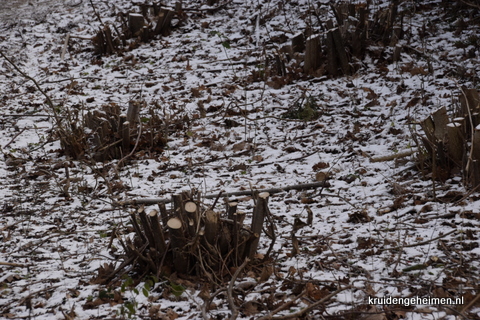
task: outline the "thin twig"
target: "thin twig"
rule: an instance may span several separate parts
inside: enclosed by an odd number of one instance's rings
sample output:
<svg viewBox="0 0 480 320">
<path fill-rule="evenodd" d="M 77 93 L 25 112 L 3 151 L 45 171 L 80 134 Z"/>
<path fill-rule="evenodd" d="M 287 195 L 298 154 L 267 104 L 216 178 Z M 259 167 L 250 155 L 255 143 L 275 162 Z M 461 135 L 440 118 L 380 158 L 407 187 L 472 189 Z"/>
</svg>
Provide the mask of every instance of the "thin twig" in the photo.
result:
<svg viewBox="0 0 480 320">
<path fill-rule="evenodd" d="M 14 140 L 28 128 L 25 127 L 16 134 L 3 148 L 4 149 L 8 147 L 11 143 L 13 143 Z"/>
<path fill-rule="evenodd" d="M 215 199 L 213 205 L 212 203 L 211 210 L 213 210 L 214 209 L 217 203 L 223 192 L 224 191 L 220 191 L 218 194 L 218 195 Z"/>
<path fill-rule="evenodd" d="M 130 153 L 121 159 L 119 161 L 116 166 L 116 167 L 117 172 L 119 168 L 124 161 L 133 155 L 136 150 L 138 146 L 139 141 L 142 133 L 142 122 L 139 117 L 138 121 L 139 125 L 139 130 L 136 141 L 134 147 Z"/>
<path fill-rule="evenodd" d="M 96 10 L 95 6 L 94 5 L 92 0 L 90 0 L 90 3 L 97 18 L 102 26 L 104 25 L 100 16 Z"/>
<path fill-rule="evenodd" d="M 60 287 L 60 285 L 56 285 L 54 286 L 48 287 L 31 293 L 27 296 L 20 299 L 17 305 L 18 306 L 24 305 L 22 304 L 26 302 L 25 301 L 35 296 L 37 296 L 41 293 L 46 291 L 53 290 L 59 287 Z"/>
<path fill-rule="evenodd" d="M 259 320 L 261 320 L 266 319 L 264 320 L 270 319 L 274 319 L 273 316 L 274 315 L 290 307 L 291 306 L 304 296 L 305 296 L 306 292 L 304 291 L 298 295 L 293 299 L 281 305 L 277 308 L 275 309 L 267 315 L 258 319 Z"/>
<path fill-rule="evenodd" d="M 466 311 L 477 302 L 480 298 L 480 294 L 477 294 L 475 298 L 471 301 L 464 307 L 463 308 L 460 312 L 462 314 Z"/>
<path fill-rule="evenodd" d="M 355 208 L 357 207 L 353 204 L 347 199 L 346 198 L 339 195 L 331 194 L 327 194 L 319 192 L 319 193 L 309 197 L 309 198 L 313 198 L 317 196 L 328 197 L 333 197 L 338 198 L 342 200 L 351 206 L 351 207 Z"/>
<path fill-rule="evenodd" d="M 470 131 L 471 137 L 472 141 L 473 140 L 475 127 L 473 123 L 473 119 L 471 109 L 470 111 L 470 106 L 467 95 L 464 90 L 462 86 L 460 86 L 460 89 L 465 100 L 466 106 L 466 108 L 468 112 L 469 119 L 471 132 Z M 470 151 L 465 169 L 467 173 L 468 174 L 470 170 L 470 166 L 473 160 L 472 161 L 472 156 L 474 148 L 474 144 L 472 142 L 471 144 Z"/>
<path fill-rule="evenodd" d="M 350 285 L 343 288 L 340 288 L 330 294 L 319 300 L 313 303 L 307 307 L 297 312 L 288 314 L 289 315 L 274 317 L 273 315 L 278 312 L 283 310 L 283 307 L 282 310 L 276 311 L 281 308 L 279 308 L 273 311 L 269 314 L 258 319 L 259 320 L 284 320 L 288 319 L 301 318 L 302 316 L 318 307 L 339 293 L 345 290 L 352 288 L 353 286 Z"/>
<path fill-rule="evenodd" d="M 227 290 L 226 289 L 225 287 L 222 287 L 212 294 L 209 299 L 206 299 L 203 305 L 202 310 L 202 315 L 204 320 L 210 320 L 210 317 L 208 317 L 207 312 L 207 310 L 215 297 L 219 295 L 221 293 Z"/>
<path fill-rule="evenodd" d="M 460 1 L 468 6 L 470 6 L 474 8 L 480 9 L 480 5 L 473 3 L 463 0 Z"/>
<path fill-rule="evenodd" d="M 232 310 L 232 316 L 231 314 L 230 320 L 235 320 L 238 316 L 239 311 L 233 299 L 233 289 L 235 282 L 243 268 L 247 265 L 250 260 L 249 258 L 245 258 L 245 261 L 238 267 L 231 280 L 230 281 L 229 287 L 227 289 L 227 298 L 229 305 L 231 312 Z"/>
<path fill-rule="evenodd" d="M 397 250 L 409 247 L 414 247 L 426 244 L 428 244 L 436 240 L 441 239 L 447 236 L 456 232 L 457 232 L 457 230 L 453 230 L 443 235 L 424 241 L 412 244 L 395 247 L 389 248 L 382 248 L 378 249 L 378 253 L 379 252 L 390 250 Z"/>
<path fill-rule="evenodd" d="M 0 54 L 6 61 L 12 65 L 14 69 L 27 79 L 33 82 L 38 90 L 44 95 L 50 108 L 53 113 L 56 123 L 59 125 L 61 122 L 55 109 L 54 103 L 51 99 L 46 93 L 40 86 L 36 80 L 24 72 L 10 59 L 0 50 Z"/>
<path fill-rule="evenodd" d="M 30 218 L 25 218 L 27 219 L 23 219 L 15 222 L 10 225 L 7 225 L 0 229 L 0 232 L 2 232 L 6 230 L 15 226 L 16 225 L 24 222 L 30 220 Z M 95 232 L 97 232 L 96 230 Z"/>
<path fill-rule="evenodd" d="M 263 259 L 264 263 L 266 260 L 270 258 L 270 255 L 274 247 L 276 240 L 275 228 L 275 224 L 273 220 L 272 214 L 270 210 L 267 205 L 266 210 L 266 218 L 268 222 L 268 231 L 271 231 L 269 232 L 265 232 L 265 233 L 271 240 L 271 242 L 267 251 Z"/>
</svg>

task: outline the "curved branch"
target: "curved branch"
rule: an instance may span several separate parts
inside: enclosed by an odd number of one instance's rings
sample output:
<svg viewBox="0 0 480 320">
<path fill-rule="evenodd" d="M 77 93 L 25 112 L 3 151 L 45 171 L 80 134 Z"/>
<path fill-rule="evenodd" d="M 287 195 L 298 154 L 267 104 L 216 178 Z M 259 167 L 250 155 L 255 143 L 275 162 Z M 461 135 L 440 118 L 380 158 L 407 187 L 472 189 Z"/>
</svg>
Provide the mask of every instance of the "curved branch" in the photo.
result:
<svg viewBox="0 0 480 320">
<path fill-rule="evenodd" d="M 230 320 L 235 320 L 238 316 L 239 311 L 234 302 L 233 297 L 233 290 L 234 284 L 240 273 L 250 260 L 249 258 L 245 258 L 245 261 L 238 267 L 231 280 L 228 288 L 227 289 L 227 298 L 232 314 L 230 318 Z"/>
</svg>

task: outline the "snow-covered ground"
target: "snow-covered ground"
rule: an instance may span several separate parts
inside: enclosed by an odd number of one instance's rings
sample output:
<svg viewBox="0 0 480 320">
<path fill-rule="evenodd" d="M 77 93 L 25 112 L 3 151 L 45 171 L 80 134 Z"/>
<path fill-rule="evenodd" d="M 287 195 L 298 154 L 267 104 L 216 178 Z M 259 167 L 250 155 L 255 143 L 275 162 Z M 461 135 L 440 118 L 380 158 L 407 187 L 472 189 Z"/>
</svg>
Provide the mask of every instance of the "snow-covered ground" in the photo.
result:
<svg viewBox="0 0 480 320">
<path fill-rule="evenodd" d="M 106 57 L 95 55 L 90 39 L 101 27 L 92 4 L 105 25 L 120 26 L 119 14 L 140 11 L 139 5 L 127 0 L 83 1 L 24 2 L 16 13 L 3 9 L 0 22 L 0 50 L 8 59 L 37 82 L 56 105 L 58 114 L 83 114 L 107 104 L 117 104 L 125 112 L 131 99 L 145 101 L 141 116 L 158 115 L 169 129 L 168 143 L 162 152 L 136 152 L 125 167 L 116 167 L 117 160 L 106 163 L 70 159 L 62 152 L 50 106 L 31 80 L 24 78 L 4 57 L 0 57 L 0 144 L 4 161 L 0 162 L 0 318 L 81 319 L 132 317 L 159 319 L 201 319 L 204 301 L 199 294 L 204 285 L 201 279 L 160 279 L 145 297 L 143 281 L 135 288 L 107 287 L 91 282 L 105 262 L 120 264 L 121 247 L 116 237 L 128 237 L 126 224 L 133 207 L 112 207 L 115 201 L 149 198 L 166 198 L 185 190 L 198 189 L 204 194 L 287 186 L 315 182 L 324 172 L 330 184 L 327 188 L 272 194 L 269 203 L 277 234 L 271 266 L 275 272 L 263 283 L 253 270 L 239 276 L 237 283 L 253 281 L 255 286 L 235 299 L 241 319 L 257 319 L 270 313 L 286 302 L 295 301 L 275 317 L 300 311 L 339 289 L 345 289 L 309 311 L 307 319 L 474 319 L 480 317 L 479 283 L 480 251 L 478 238 L 480 206 L 479 192 L 468 192 L 460 176 L 433 183 L 430 176 L 416 169 L 417 153 L 394 160 L 376 161 L 372 159 L 418 148 L 419 121 L 443 105 L 451 115 L 458 106 L 459 87 L 478 88 L 480 65 L 479 13 L 475 8 L 463 7 L 463 27 L 452 3 L 448 9 L 438 1 L 400 1 L 405 37 L 398 43 L 406 48 L 397 62 L 391 62 L 392 47 L 370 48 L 355 74 L 338 78 L 297 76 L 280 85 L 278 78 L 268 77 L 281 43 L 309 27 L 320 34 L 319 20 L 309 10 L 326 19 L 332 15 L 327 2 L 270 0 L 220 2 L 212 13 L 202 1 L 183 1 L 183 22 L 175 18 L 172 34 Z M 464 305 L 368 305 L 368 297 L 413 297 L 464 298 Z M 308 121 L 284 118 L 285 113 L 310 101 L 317 108 L 318 118 Z M 206 314 L 213 319 L 225 319 L 231 312 L 225 295 L 219 294 Z M 300 252 L 292 254 L 292 229 L 296 219 L 306 223 L 309 209 L 313 212 L 313 222 L 296 231 Z M 247 198 L 240 201 L 240 209 L 251 214 L 253 202 Z M 171 295 L 173 282 L 187 289 L 179 296 Z M 260 242 L 260 253 L 266 253 L 271 241 L 265 237 Z M 387 3 L 374 1 L 371 11 L 380 10 Z M 71 36 L 62 61 L 61 57 L 67 34 Z M 300 67 L 294 59 L 286 64 L 293 70 Z M 174 1 L 163 3 L 174 8 Z"/>
</svg>

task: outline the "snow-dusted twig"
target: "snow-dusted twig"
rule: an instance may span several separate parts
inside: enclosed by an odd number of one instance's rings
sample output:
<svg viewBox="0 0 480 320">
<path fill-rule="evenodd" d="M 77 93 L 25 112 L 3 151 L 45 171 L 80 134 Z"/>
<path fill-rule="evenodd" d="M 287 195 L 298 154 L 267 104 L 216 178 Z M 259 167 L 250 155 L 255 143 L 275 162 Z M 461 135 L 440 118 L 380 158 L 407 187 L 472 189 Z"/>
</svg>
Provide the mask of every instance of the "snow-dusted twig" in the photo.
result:
<svg viewBox="0 0 480 320">
<path fill-rule="evenodd" d="M 373 162 L 381 162 L 393 160 L 406 157 L 411 155 L 417 152 L 419 150 L 415 149 L 410 149 L 412 150 L 407 150 L 382 156 L 374 157 L 370 158 L 370 161 Z"/>
<path fill-rule="evenodd" d="M 139 141 L 142 133 L 142 124 L 139 118 L 138 120 L 139 126 L 139 130 L 138 134 L 134 147 L 130 153 L 125 156 L 121 159 L 119 161 L 116 166 L 116 168 L 117 172 L 124 161 L 133 155 L 136 150 L 138 146 Z"/>
<path fill-rule="evenodd" d="M 11 65 L 12 65 L 15 70 L 20 73 L 20 75 L 29 80 L 33 82 L 35 86 L 46 99 L 48 105 L 53 113 L 55 119 L 57 124 L 60 124 L 61 122 L 57 113 L 55 109 L 55 106 L 49 95 L 44 91 L 35 79 L 24 72 L 9 58 L 0 50 L 0 55 Z"/>
<path fill-rule="evenodd" d="M 2 149 L 3 149 L 7 148 L 10 144 L 14 142 L 15 139 L 27 129 L 27 127 L 25 127 L 16 134 L 15 135 Z"/>
<path fill-rule="evenodd" d="M 414 247 L 422 245 L 428 244 L 436 240 L 442 239 L 443 238 L 447 236 L 456 232 L 457 232 L 457 230 L 453 230 L 449 232 L 440 236 L 427 240 L 420 242 L 412 244 L 399 246 L 395 247 L 387 248 L 382 248 L 378 249 L 378 252 L 390 250 L 400 250 L 404 248 L 410 247 Z"/>
<path fill-rule="evenodd" d="M 311 304 L 307 307 L 300 310 L 300 311 L 283 316 L 274 317 L 274 313 L 275 314 L 283 310 L 283 305 L 275 310 L 274 310 L 269 314 L 258 319 L 259 320 L 282 320 L 299 318 L 306 314 L 306 313 L 315 309 L 339 293 L 345 290 L 352 288 L 353 286 L 350 285 L 345 287 L 340 288 L 321 299 Z M 296 301 L 296 299 L 291 301 Z"/>
</svg>

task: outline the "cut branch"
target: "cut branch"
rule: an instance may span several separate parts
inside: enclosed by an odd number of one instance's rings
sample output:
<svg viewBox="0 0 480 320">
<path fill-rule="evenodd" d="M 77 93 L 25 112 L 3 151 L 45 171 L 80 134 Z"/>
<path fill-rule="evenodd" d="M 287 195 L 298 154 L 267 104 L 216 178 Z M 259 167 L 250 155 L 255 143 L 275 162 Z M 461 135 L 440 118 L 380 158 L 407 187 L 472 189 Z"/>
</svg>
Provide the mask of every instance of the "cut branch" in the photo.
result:
<svg viewBox="0 0 480 320">
<path fill-rule="evenodd" d="M 319 182 L 286 186 L 281 188 L 277 188 L 263 189 L 256 191 L 260 193 L 265 192 L 272 194 L 284 192 L 291 190 L 298 190 L 313 189 L 321 187 L 328 187 L 329 183 L 325 181 L 319 181 Z M 155 198 L 145 198 L 143 199 L 138 199 L 122 201 L 114 202 L 111 204 L 114 206 L 121 206 L 143 204 L 147 205 L 151 205 L 161 203 L 169 203 L 173 200 L 169 199 Z M 228 192 L 222 191 L 227 196 L 252 196 L 255 191 L 249 190 L 233 192 Z M 218 194 L 208 194 L 203 198 L 209 199 L 213 199 L 217 198 Z"/>
</svg>

